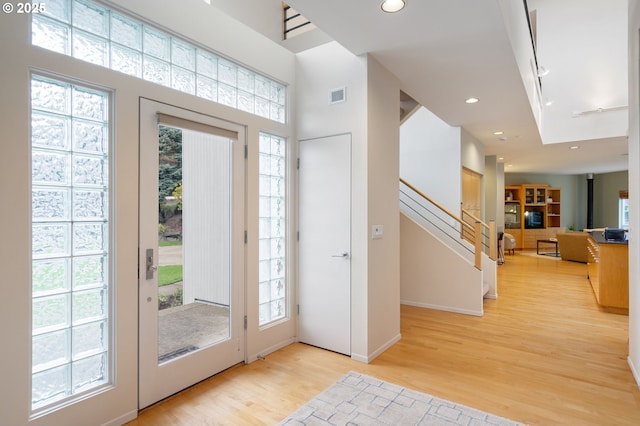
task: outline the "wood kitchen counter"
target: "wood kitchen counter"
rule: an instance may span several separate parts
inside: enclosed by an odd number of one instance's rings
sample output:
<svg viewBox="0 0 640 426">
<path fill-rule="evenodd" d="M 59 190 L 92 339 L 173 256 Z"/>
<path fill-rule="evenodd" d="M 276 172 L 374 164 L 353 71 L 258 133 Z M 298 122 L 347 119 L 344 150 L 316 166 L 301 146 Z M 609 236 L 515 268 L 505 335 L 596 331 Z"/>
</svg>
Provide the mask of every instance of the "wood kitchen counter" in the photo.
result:
<svg viewBox="0 0 640 426">
<path fill-rule="evenodd" d="M 588 239 L 588 276 L 598 304 L 605 310 L 613 313 L 628 314 L 629 298 L 628 257 L 628 242 L 611 242 L 603 241 L 598 232 L 594 232 Z"/>
</svg>

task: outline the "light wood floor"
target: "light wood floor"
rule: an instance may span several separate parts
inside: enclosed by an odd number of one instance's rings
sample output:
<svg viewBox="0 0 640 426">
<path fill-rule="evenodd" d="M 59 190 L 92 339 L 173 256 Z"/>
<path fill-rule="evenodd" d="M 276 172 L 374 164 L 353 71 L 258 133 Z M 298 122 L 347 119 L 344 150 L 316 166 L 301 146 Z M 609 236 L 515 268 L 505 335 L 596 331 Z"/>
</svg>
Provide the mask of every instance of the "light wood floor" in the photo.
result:
<svg viewBox="0 0 640 426">
<path fill-rule="evenodd" d="M 599 311 L 586 276 L 586 265 L 533 254 L 517 253 L 506 257 L 505 265 L 499 266 L 499 299 L 485 301 L 485 317 L 475 317 L 405 306 L 401 310 L 402 340 L 368 365 L 353 361 L 348 357 L 301 344 L 294 344 L 251 364 L 234 367 L 144 411 L 129 425 L 274 425 L 351 369 L 407 387 L 532 425 L 640 425 L 640 393 L 627 364 L 628 332 L 628 317 Z"/>
</svg>

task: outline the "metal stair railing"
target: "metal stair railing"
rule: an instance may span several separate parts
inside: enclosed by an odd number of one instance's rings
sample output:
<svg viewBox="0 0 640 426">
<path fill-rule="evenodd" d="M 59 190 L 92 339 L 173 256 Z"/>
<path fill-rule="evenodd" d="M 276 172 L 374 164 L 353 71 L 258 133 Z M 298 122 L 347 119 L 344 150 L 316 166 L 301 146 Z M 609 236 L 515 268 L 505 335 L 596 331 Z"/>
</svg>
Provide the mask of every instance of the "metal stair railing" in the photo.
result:
<svg viewBox="0 0 640 426">
<path fill-rule="evenodd" d="M 497 245 L 497 236 L 495 226 L 495 221 L 491 221 L 487 224 L 475 216 L 467 210 L 461 208 L 461 219 L 468 224 L 472 225 L 479 222 L 481 225 L 481 231 L 479 234 L 469 235 L 464 235 L 463 238 L 469 238 L 472 245 L 475 241 L 475 235 L 480 235 L 481 240 L 482 250 L 491 260 L 496 260 L 498 248 Z"/>
<path fill-rule="evenodd" d="M 314 26 L 310 21 L 288 5 L 284 2 L 282 3 L 283 9 L 283 40 L 286 40 L 292 37 L 301 32 L 302 29 L 308 26 Z"/>
<path fill-rule="evenodd" d="M 442 206 L 405 180 L 400 177 L 400 202 L 417 216 L 434 226 L 442 235 L 446 235 L 450 244 L 455 245 L 460 249 L 470 252 L 474 258 L 474 265 L 478 270 L 482 270 L 482 253 L 486 252 L 492 260 L 496 260 L 497 247 L 494 221 L 488 225 L 469 214 L 467 215 L 473 218 L 473 223 L 469 223 L 451 212 Z"/>
</svg>

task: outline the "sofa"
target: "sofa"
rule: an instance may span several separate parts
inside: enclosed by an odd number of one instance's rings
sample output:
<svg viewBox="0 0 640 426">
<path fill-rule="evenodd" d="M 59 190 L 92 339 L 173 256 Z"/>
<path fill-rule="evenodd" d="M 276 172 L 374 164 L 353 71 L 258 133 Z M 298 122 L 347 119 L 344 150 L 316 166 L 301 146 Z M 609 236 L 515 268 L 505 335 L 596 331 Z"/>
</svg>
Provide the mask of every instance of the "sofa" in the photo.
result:
<svg viewBox="0 0 640 426">
<path fill-rule="evenodd" d="M 564 260 L 586 263 L 588 262 L 587 246 L 588 242 L 589 234 L 585 232 L 564 232 L 556 234 L 556 237 L 561 258 Z"/>
</svg>

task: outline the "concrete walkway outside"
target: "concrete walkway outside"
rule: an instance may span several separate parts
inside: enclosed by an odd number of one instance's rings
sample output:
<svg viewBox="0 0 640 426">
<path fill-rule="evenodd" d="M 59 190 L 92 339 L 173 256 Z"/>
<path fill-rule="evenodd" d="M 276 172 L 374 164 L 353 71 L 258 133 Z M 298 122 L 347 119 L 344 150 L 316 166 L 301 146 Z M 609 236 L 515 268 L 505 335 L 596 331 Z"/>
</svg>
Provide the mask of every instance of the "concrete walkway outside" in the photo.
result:
<svg viewBox="0 0 640 426">
<path fill-rule="evenodd" d="M 178 245 L 179 246 L 163 246 L 159 247 L 158 266 L 172 265 L 180 265 L 183 263 L 182 246 Z"/>
<path fill-rule="evenodd" d="M 159 361 L 164 362 L 192 351 L 209 345 L 229 337 L 229 308 L 205 303 L 194 302 L 189 304 L 163 309 L 158 312 L 158 339 Z M 183 248 L 181 244 L 176 246 L 163 246 L 158 249 L 158 266 L 183 265 Z M 157 288 L 159 296 L 173 296 L 183 285 L 182 281 Z"/>
</svg>

